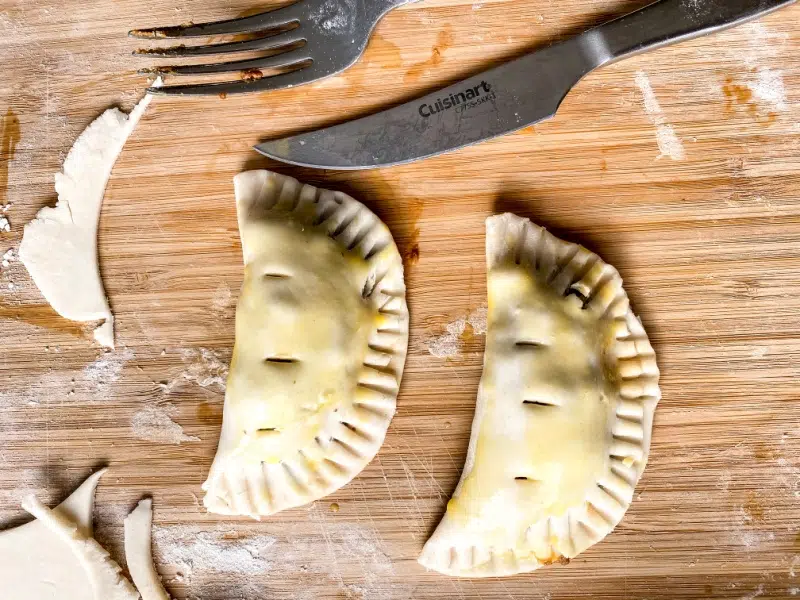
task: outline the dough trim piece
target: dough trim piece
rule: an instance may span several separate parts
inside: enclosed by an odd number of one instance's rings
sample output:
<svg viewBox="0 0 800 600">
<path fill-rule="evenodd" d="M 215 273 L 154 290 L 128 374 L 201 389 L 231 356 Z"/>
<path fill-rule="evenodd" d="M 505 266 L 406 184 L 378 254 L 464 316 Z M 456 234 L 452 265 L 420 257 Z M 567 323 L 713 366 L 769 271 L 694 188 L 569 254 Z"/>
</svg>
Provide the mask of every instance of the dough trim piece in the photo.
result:
<svg viewBox="0 0 800 600">
<path fill-rule="evenodd" d="M 394 413 L 408 345 L 408 318 L 402 260 L 389 230 L 368 208 L 347 195 L 302 184 L 292 178 L 265 171 L 239 173 L 234 182 L 245 267 L 244 281 L 236 316 L 236 340 L 227 386 L 220 443 L 206 483 L 204 503 L 210 512 L 258 517 L 316 500 L 340 488 L 356 476 L 378 452 Z"/>
<path fill-rule="evenodd" d="M 423 549 L 419 562 L 424 566 L 449 575 L 472 577 L 511 575 L 574 557 L 609 534 L 624 516 L 647 460 L 654 411 L 660 396 L 655 355 L 640 321 L 631 311 L 618 271 L 584 248 L 559 239 L 525 219 L 509 214 L 487 219 L 488 327 L 484 365 L 465 468 L 443 519 Z"/>
<path fill-rule="evenodd" d="M 97 600 L 139 600 L 139 595 L 133 586 L 121 573 L 121 567 L 112 559 L 107 551 L 92 537 L 83 532 L 77 525 L 63 514 L 49 509 L 31 494 L 23 500 L 22 507 L 61 539 L 69 545 L 88 575 L 89 581 Z"/>
<path fill-rule="evenodd" d="M 126 561 L 133 581 L 142 596 L 142 600 L 170 600 L 170 596 L 166 591 L 154 566 L 152 558 L 151 533 L 152 523 L 152 500 L 148 498 L 140 501 L 137 506 L 124 520 L 124 540 Z"/>
<path fill-rule="evenodd" d="M 97 483 L 106 470 L 102 469 L 89 477 L 60 505 L 50 511 L 33 497 L 26 498 L 22 506 L 37 518 L 21 526 L 0 532 L 0 596 L 5 600 L 52 600 L 55 596 L 61 600 L 133 600 L 139 597 L 129 582 L 120 575 L 120 568 L 92 537 L 92 514 Z"/>
<path fill-rule="evenodd" d="M 148 93 L 128 115 L 116 108 L 107 110 L 90 124 L 77 139 L 67 156 L 61 172 L 55 175 L 55 184 L 58 200 L 56 206 L 42 208 L 34 219 L 26 225 L 18 255 L 45 298 L 60 315 L 74 321 L 105 321 L 93 331 L 96 341 L 103 346 L 114 349 L 114 321 L 100 276 L 97 252 L 97 231 L 104 193 L 114 165 L 128 138 L 141 118 L 152 97 Z"/>
</svg>

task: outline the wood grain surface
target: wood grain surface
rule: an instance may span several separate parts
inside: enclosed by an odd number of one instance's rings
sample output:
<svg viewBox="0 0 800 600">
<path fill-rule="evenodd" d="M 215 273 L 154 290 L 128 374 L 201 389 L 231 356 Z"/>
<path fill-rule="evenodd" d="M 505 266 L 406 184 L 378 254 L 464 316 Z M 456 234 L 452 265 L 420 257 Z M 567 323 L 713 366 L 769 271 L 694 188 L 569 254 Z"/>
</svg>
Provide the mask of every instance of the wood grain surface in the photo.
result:
<svg viewBox="0 0 800 600">
<path fill-rule="evenodd" d="M 382 22 L 360 62 L 341 76 L 293 90 L 221 99 L 155 99 L 118 160 L 104 201 L 99 240 L 102 273 L 118 325 L 118 351 L 106 355 L 91 341 L 91 327 L 65 321 L 52 312 L 18 261 L 0 271 L 0 526 L 25 522 L 19 499 L 29 490 L 53 505 L 100 465 L 111 466 L 97 492 L 96 523 L 101 540 L 122 562 L 122 518 L 142 495 L 154 496 L 157 566 L 175 599 L 559 599 L 789 598 L 800 593 L 800 391 L 800 4 L 723 34 L 646 54 L 591 73 L 567 98 L 555 120 L 456 153 L 401 167 L 353 174 L 284 167 L 258 157 L 250 148 L 259 139 L 328 124 L 396 103 L 643 4 L 648 0 L 427 0 L 395 11 Z M 415 559 L 443 512 L 464 461 L 482 359 L 483 337 L 467 325 L 450 358 L 432 357 L 427 345 L 452 323 L 485 304 L 484 218 L 504 210 L 514 211 L 594 250 L 619 269 L 659 356 L 663 395 L 655 420 L 651 459 L 627 516 L 612 535 L 568 564 L 501 580 L 457 580 L 424 571 Z M 217 443 L 223 398 L 222 379 L 233 342 L 233 317 L 242 271 L 231 178 L 242 169 L 265 167 L 354 195 L 386 220 L 406 256 L 412 325 L 410 351 L 396 415 L 380 454 L 359 477 L 331 497 L 259 522 L 208 515 L 197 502 Z M 10 203 L 11 233 L 0 233 L 0 251 L 18 247 L 24 224 L 54 199 L 53 176 L 78 133 L 105 108 L 117 104 L 129 109 L 145 88 L 128 28 L 233 17 L 269 7 L 271 0 L 0 0 L 0 203 Z M 190 438 L 176 444 L 139 439 L 157 434 L 179 436 Z"/>
</svg>

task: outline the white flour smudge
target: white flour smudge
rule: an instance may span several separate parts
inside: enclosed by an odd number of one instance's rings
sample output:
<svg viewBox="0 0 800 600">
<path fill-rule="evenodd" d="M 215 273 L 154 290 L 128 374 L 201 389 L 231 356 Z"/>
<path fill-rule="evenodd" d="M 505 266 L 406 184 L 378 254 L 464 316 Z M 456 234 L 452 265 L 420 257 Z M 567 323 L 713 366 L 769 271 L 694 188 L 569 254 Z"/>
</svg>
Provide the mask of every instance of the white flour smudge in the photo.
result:
<svg viewBox="0 0 800 600">
<path fill-rule="evenodd" d="M 63 363 L 55 362 L 60 367 L 50 368 L 46 371 L 31 378 L 31 381 L 22 388 L 0 389 L 0 409 L 10 406 L 39 406 L 53 402 L 58 402 L 75 399 L 75 390 L 79 389 L 82 395 L 95 396 L 99 388 L 93 380 L 85 381 L 80 378 L 81 373 L 58 370 Z M 58 361 L 57 357 L 51 360 Z"/>
<path fill-rule="evenodd" d="M 10 489 L 1 489 L 0 493 L 8 498 L 10 504 L 18 508 L 24 498 L 32 493 L 44 501 L 52 496 L 52 492 L 48 492 L 45 483 L 45 475 L 43 470 L 39 469 L 24 469 L 20 472 L 16 473 L 16 480 Z M 0 482 L 0 488 L 6 488 L 12 485 L 11 481 L 5 480 Z"/>
<path fill-rule="evenodd" d="M 461 343 L 460 337 L 464 333 L 466 326 L 466 318 L 462 317 L 446 325 L 446 333 L 430 338 L 425 344 L 430 354 L 438 358 L 451 358 L 456 356 L 460 353 Z"/>
<path fill-rule="evenodd" d="M 175 565 L 187 580 L 206 572 L 216 572 L 235 573 L 243 575 L 254 575 L 267 572 L 271 566 L 263 554 L 277 541 L 272 536 L 259 535 L 242 539 L 236 535 L 227 536 L 225 531 L 205 531 L 196 527 L 178 526 L 170 526 L 156 529 L 153 534 L 154 550 L 159 562 Z"/>
<path fill-rule="evenodd" d="M 86 366 L 83 371 L 83 376 L 96 387 L 98 391 L 106 391 L 110 385 L 119 379 L 126 362 L 134 357 L 133 352 L 129 349 L 125 348 L 115 352 L 107 352 L 98 357 L 95 361 Z"/>
<path fill-rule="evenodd" d="M 182 426 L 172 420 L 177 411 L 176 407 L 168 404 L 163 406 L 148 406 L 139 411 L 132 417 L 131 426 L 134 436 L 138 439 L 160 443 L 175 444 L 186 442 L 200 441 L 199 437 L 186 435 L 183 430 Z"/>
<path fill-rule="evenodd" d="M 775 539 L 775 534 L 771 532 L 762 530 L 750 525 L 751 519 L 742 509 L 737 511 L 737 524 L 730 530 L 731 536 L 731 542 L 736 545 L 743 546 L 751 550 L 760 551 L 762 545 Z"/>
<path fill-rule="evenodd" d="M 736 29 L 746 36 L 747 44 L 743 51 L 740 46 L 730 46 L 726 51 L 734 53 L 734 57 L 749 67 L 761 67 L 763 61 L 773 58 L 782 58 L 785 52 L 783 48 L 790 37 L 787 32 L 772 32 L 763 22 L 751 22 Z"/>
<path fill-rule="evenodd" d="M 467 321 L 472 328 L 474 333 L 477 335 L 484 335 L 487 331 L 487 327 L 488 307 L 483 306 L 476 309 L 467 316 Z"/>
<path fill-rule="evenodd" d="M 785 458 L 778 458 L 776 462 L 778 466 L 779 470 L 777 479 L 783 488 L 790 492 L 794 498 L 800 498 L 800 467 L 795 466 Z"/>
<path fill-rule="evenodd" d="M 634 81 L 642 93 L 644 108 L 650 119 L 656 128 L 656 136 L 660 154 L 657 158 L 667 157 L 677 161 L 684 160 L 685 154 L 683 144 L 677 136 L 673 127 L 667 120 L 654 93 L 647 74 L 643 71 L 637 71 Z"/>
<path fill-rule="evenodd" d="M 82 370 L 74 371 L 67 370 L 60 357 L 51 357 L 52 363 L 57 366 L 37 375 L 25 387 L 11 390 L 0 390 L 0 409 L 8 406 L 19 405 L 40 406 L 50 402 L 73 401 L 93 401 L 99 399 L 108 399 L 108 394 L 114 383 L 120 379 L 126 363 L 134 358 L 134 354 L 128 347 L 115 351 L 105 351 L 92 362 L 86 365 Z M 60 347 L 46 347 L 44 352 L 60 354 Z"/>
<path fill-rule="evenodd" d="M 228 373 L 228 364 L 223 359 L 218 352 L 205 348 L 187 349 L 182 352 L 182 357 L 187 366 L 186 372 L 183 375 L 184 379 L 195 382 L 202 387 L 207 387 L 213 385 L 218 385 L 221 389 L 225 390 L 225 384 Z"/>
<path fill-rule="evenodd" d="M 166 383 L 159 384 L 164 392 L 168 394 L 183 382 L 193 382 L 202 387 L 217 386 L 220 390 L 225 391 L 228 369 L 228 360 L 221 352 L 202 347 L 197 349 L 191 348 L 181 350 L 181 357 L 185 365 L 184 371 Z"/>
<path fill-rule="evenodd" d="M 722 494 L 728 494 L 729 488 L 731 481 L 731 474 L 729 470 L 725 470 L 721 472 L 718 481 L 717 486 L 721 491 Z"/>
<path fill-rule="evenodd" d="M 12 248 L 6 252 L 2 255 L 2 259 L 0 259 L 0 268 L 4 269 L 9 267 L 11 262 L 15 261 L 14 249 Z"/>
<path fill-rule="evenodd" d="M 759 584 L 757 588 L 752 592 L 741 597 L 741 600 L 752 600 L 763 595 L 765 591 L 765 587 L 764 584 Z"/>
<path fill-rule="evenodd" d="M 316 9 L 310 15 L 311 20 L 319 24 L 323 30 L 339 34 L 352 31 L 355 22 L 353 17 L 356 13 L 356 9 L 354 0 L 327 0 Z"/>
<path fill-rule="evenodd" d="M 787 111 L 788 107 L 785 87 L 781 71 L 766 68 L 760 68 L 757 73 L 754 80 L 747 82 L 747 86 L 752 92 L 755 99 L 767 105 L 767 107 L 775 111 Z"/>
<path fill-rule="evenodd" d="M 398 584 L 392 581 L 395 572 L 391 558 L 386 552 L 374 529 L 365 528 L 353 523 L 330 521 L 318 505 L 314 504 L 309 512 L 309 519 L 319 526 L 321 535 L 326 541 L 328 556 L 319 556 L 314 540 L 310 539 L 302 543 L 294 543 L 292 551 L 281 554 L 288 566 L 296 565 L 298 560 L 306 560 L 311 557 L 309 568 L 318 571 L 327 572 L 330 577 L 338 581 L 341 590 L 346 598 L 356 600 L 378 600 L 404 598 L 410 598 L 411 587 L 404 584 Z M 357 584 L 345 583 L 335 560 L 336 556 L 347 557 L 348 562 L 357 564 L 361 572 Z"/>
<path fill-rule="evenodd" d="M 314 532 L 293 532 L 278 538 L 268 535 L 242 535 L 234 531 L 218 528 L 207 530 L 194 526 L 175 525 L 154 529 L 153 546 L 157 563 L 173 565 L 189 588 L 189 597 L 217 597 L 217 578 L 206 577 L 212 573 L 232 573 L 235 579 L 246 580 L 248 575 L 253 576 L 301 570 L 311 585 L 327 589 L 332 585 L 338 587 L 341 597 L 356 600 L 401 600 L 411 598 L 412 587 L 397 580 L 392 560 L 374 529 L 351 522 L 339 521 L 328 514 L 327 502 L 313 504 L 308 510 L 308 519 L 319 530 Z M 298 590 L 297 598 L 315 598 L 317 594 Z M 237 587 L 236 592 L 246 592 L 244 597 L 255 598 L 249 589 Z M 218 597 L 235 598 L 227 589 Z"/>
<path fill-rule="evenodd" d="M 352 528 L 348 526 L 343 528 L 340 533 L 343 555 L 352 557 L 358 562 L 363 571 L 363 581 L 358 585 L 352 584 L 344 586 L 346 598 L 356 598 L 366 600 L 373 600 L 387 596 L 383 589 L 387 576 L 392 575 L 394 571 L 390 558 L 380 547 L 374 532 L 360 528 Z"/>
<path fill-rule="evenodd" d="M 218 316 L 225 313 L 232 305 L 232 293 L 230 287 L 224 283 L 217 287 L 212 297 L 212 311 Z"/>
<path fill-rule="evenodd" d="M 460 353 L 462 343 L 461 338 L 465 332 L 467 323 L 471 326 L 475 335 L 485 335 L 487 328 L 487 319 L 488 311 L 487 307 L 479 307 L 471 312 L 465 317 L 461 317 L 445 326 L 445 333 L 430 338 L 424 343 L 430 354 L 438 358 L 453 358 Z"/>
<path fill-rule="evenodd" d="M 789 33 L 782 31 L 774 31 L 762 22 L 751 22 L 736 28 L 731 34 L 736 39 L 735 43 L 714 45 L 713 49 L 715 60 L 724 60 L 735 63 L 736 71 L 747 73 L 742 84 L 746 85 L 753 94 L 753 99 L 762 111 L 782 112 L 788 110 L 788 102 L 782 72 L 774 68 L 783 65 L 783 58 L 786 54 L 786 45 L 789 40 Z M 722 100 L 726 97 L 723 84 L 715 82 L 710 90 L 711 94 Z"/>
</svg>

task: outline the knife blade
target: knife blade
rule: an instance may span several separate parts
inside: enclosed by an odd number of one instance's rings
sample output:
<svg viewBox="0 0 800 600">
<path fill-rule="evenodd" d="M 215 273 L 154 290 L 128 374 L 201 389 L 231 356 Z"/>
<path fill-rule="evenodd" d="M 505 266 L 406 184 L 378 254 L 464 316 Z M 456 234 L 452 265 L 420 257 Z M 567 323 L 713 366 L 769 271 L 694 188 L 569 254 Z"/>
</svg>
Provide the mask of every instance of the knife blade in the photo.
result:
<svg viewBox="0 0 800 600">
<path fill-rule="evenodd" d="M 506 134 L 553 117 L 566 94 L 589 72 L 613 61 L 669 44 L 728 28 L 791 4 L 796 0 L 660 0 L 637 11 L 566 40 L 542 49 L 417 99 L 369 116 L 322 129 L 258 144 L 255 149 L 266 156 L 286 163 L 308 167 L 347 170 L 394 166 L 452 151 Z"/>
</svg>

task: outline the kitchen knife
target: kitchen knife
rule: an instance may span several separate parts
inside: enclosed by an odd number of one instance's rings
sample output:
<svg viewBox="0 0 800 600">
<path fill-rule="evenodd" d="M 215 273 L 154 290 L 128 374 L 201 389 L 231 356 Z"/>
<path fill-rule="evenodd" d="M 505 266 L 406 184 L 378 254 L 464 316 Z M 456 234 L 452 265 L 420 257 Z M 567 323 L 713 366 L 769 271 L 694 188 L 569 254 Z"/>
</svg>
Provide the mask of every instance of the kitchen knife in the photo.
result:
<svg viewBox="0 0 800 600">
<path fill-rule="evenodd" d="M 349 170 L 391 166 L 406 163 L 451 151 L 511 132 L 552 117 L 568 92 L 589 72 L 599 67 L 632 55 L 734 26 L 790 4 L 796 0 L 660 0 L 637 11 L 417 99 L 370 116 L 311 132 L 262 143 L 254 147 L 258 152 L 283 162 L 308 167 Z"/>
</svg>

